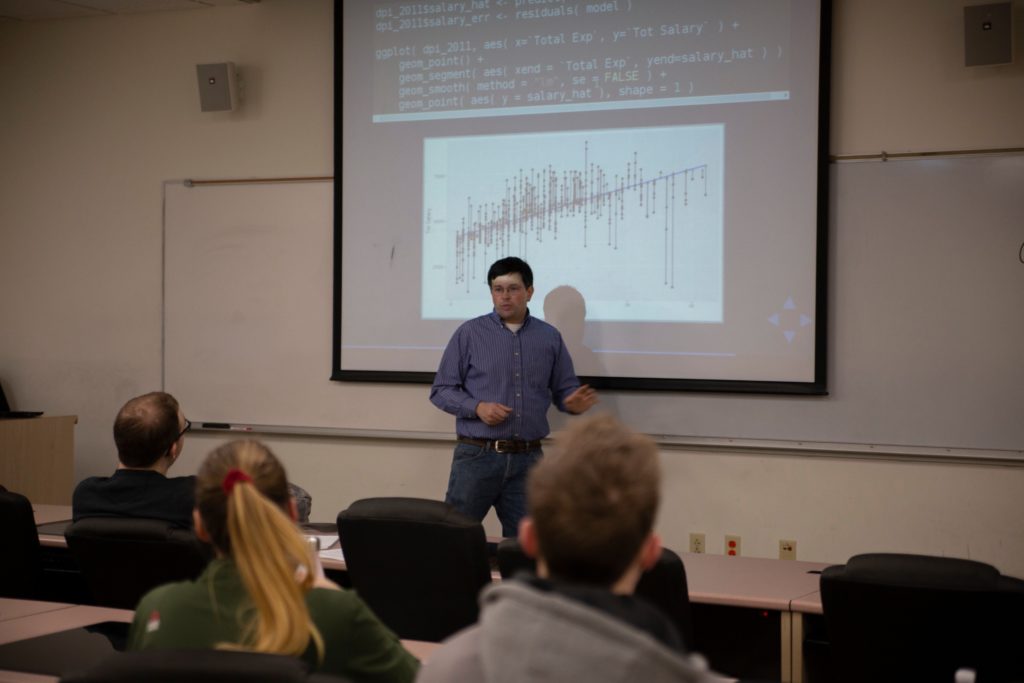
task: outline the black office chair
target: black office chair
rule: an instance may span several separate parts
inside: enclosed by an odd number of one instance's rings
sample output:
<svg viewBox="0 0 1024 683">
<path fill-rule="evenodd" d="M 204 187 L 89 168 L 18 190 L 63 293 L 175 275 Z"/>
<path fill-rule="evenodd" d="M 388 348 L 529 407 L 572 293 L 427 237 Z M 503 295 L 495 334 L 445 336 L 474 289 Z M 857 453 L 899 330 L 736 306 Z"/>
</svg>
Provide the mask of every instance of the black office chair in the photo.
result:
<svg viewBox="0 0 1024 683">
<path fill-rule="evenodd" d="M 662 610 L 676 625 L 685 645 L 689 648 L 694 646 L 692 621 L 687 582 L 684 565 L 678 554 L 667 548 L 662 548 L 662 553 L 655 565 L 642 575 L 634 594 L 641 596 Z M 520 571 L 535 573 L 536 569 L 535 560 L 526 555 L 517 539 L 507 538 L 498 543 L 496 555 L 499 572 L 504 580 L 510 578 Z"/>
<path fill-rule="evenodd" d="M 960 559 L 900 554 L 867 554 L 851 557 L 846 565 L 829 567 L 821 574 L 820 585 L 824 616 L 831 654 L 831 668 L 837 681 L 952 681 L 958 668 L 975 669 L 979 683 L 990 681 L 1024 680 L 1024 620 L 1024 581 L 1002 575 L 993 567 L 983 563 Z"/>
<path fill-rule="evenodd" d="M 212 557 L 211 547 L 199 542 L 192 531 L 178 528 L 163 520 L 116 517 L 82 518 L 64 530 L 68 547 L 83 574 L 95 604 L 133 610 L 142 596 L 152 588 L 167 582 L 194 579 L 200 574 Z"/>
<path fill-rule="evenodd" d="M 31 599 L 40 597 L 42 582 L 42 569 L 40 545 L 31 503 L 25 496 L 3 489 L 0 493 L 0 547 L 4 548 L 4 560 L 0 562 L 0 597 Z"/>
<path fill-rule="evenodd" d="M 62 677 L 60 683 L 136 683 L 140 681 L 153 683 L 345 683 L 345 679 L 324 674 L 310 673 L 307 664 L 302 660 L 288 656 L 260 653 L 212 649 L 208 650 L 158 650 L 129 652 L 112 655 L 86 670 Z"/>
<path fill-rule="evenodd" d="M 462 514 L 444 502 L 412 498 L 370 498 L 357 501 L 337 516 L 338 531 L 346 565 L 353 587 L 382 621 L 402 638 L 438 642 L 460 629 L 476 622 L 479 613 L 477 595 L 491 580 L 484 529 L 480 523 Z"/>
</svg>

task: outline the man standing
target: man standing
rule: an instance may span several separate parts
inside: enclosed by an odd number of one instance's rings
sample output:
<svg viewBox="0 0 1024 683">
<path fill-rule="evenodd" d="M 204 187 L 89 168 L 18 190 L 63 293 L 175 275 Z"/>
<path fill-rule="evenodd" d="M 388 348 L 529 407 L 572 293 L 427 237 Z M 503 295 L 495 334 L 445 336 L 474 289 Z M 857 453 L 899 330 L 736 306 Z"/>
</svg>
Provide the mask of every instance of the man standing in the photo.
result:
<svg viewBox="0 0 1024 683">
<path fill-rule="evenodd" d="M 129 400 L 120 410 L 114 424 L 114 437 L 119 459 L 118 468 L 111 477 L 91 477 L 83 480 L 75 489 L 72 502 L 74 521 L 87 517 L 139 517 L 161 519 L 186 529 L 191 528 L 195 481 L 195 476 L 168 477 L 167 472 L 182 452 L 185 434 L 192 426 L 184 416 L 176 399 L 166 392 L 153 392 Z"/>
<path fill-rule="evenodd" d="M 416 682 L 495 683 L 499 681 L 581 681 L 607 683 L 703 682 L 712 680 L 702 657 L 689 655 L 671 619 L 632 593 L 643 571 L 653 566 L 661 552 L 660 538 L 653 531 L 660 495 L 660 470 L 657 449 L 652 440 L 629 430 L 608 414 L 577 421 L 556 438 L 555 449 L 529 475 L 529 515 L 520 526 L 519 539 L 525 553 L 537 560 L 537 576 L 524 575 L 486 587 L 480 596 L 481 612 L 478 623 L 452 636 L 428 659 Z"/>
<path fill-rule="evenodd" d="M 550 433 L 546 413 L 552 403 L 563 412 L 581 414 L 597 403 L 597 394 L 590 386 L 580 385 L 562 337 L 554 327 L 530 315 L 527 305 L 533 294 L 533 275 L 528 263 L 514 256 L 498 260 L 489 268 L 488 279 L 494 310 L 489 314 L 464 322 L 455 332 L 444 353 L 431 390 L 430 399 L 435 406 L 456 416 L 457 439 L 445 501 L 469 516 L 482 520 L 493 505 L 501 522 L 503 536 L 513 537 L 526 510 L 525 482 L 528 469 L 542 457 L 541 440 Z"/>
</svg>

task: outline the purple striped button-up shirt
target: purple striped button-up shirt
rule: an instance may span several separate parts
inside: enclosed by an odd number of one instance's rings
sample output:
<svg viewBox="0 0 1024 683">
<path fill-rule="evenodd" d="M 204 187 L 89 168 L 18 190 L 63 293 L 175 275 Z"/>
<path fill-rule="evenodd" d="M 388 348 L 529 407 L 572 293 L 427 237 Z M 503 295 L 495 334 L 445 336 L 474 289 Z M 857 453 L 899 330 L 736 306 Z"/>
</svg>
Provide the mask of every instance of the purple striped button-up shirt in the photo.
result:
<svg viewBox="0 0 1024 683">
<path fill-rule="evenodd" d="M 445 349 L 431 389 L 430 400 L 437 407 L 456 416 L 456 433 L 461 436 L 486 440 L 501 439 L 534 440 L 546 437 L 550 432 L 546 414 L 551 403 L 565 413 L 564 398 L 580 386 L 568 351 L 558 330 L 551 325 L 527 314 L 521 328 L 515 333 L 508 329 L 496 313 L 492 312 L 461 324 Z M 501 424 L 489 427 L 475 413 L 479 402 L 497 402 L 512 408 L 512 414 Z"/>
</svg>

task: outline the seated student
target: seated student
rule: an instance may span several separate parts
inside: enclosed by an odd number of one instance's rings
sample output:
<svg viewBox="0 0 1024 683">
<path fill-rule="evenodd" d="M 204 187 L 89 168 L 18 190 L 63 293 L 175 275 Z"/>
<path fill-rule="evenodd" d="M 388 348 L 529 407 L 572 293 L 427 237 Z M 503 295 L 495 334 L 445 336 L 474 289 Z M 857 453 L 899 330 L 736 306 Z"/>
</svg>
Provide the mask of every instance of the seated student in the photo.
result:
<svg viewBox="0 0 1024 683">
<path fill-rule="evenodd" d="M 73 522 L 85 517 L 139 517 L 165 520 L 181 528 L 191 528 L 194 503 L 195 476 L 168 477 L 167 473 L 182 452 L 185 436 L 192 424 L 185 417 L 176 398 L 166 392 L 152 392 L 131 399 L 120 410 L 115 420 L 113 431 L 119 462 L 117 470 L 111 477 L 89 477 L 80 482 L 73 493 L 72 506 Z M 311 498 L 304 489 L 289 483 L 289 489 L 298 504 L 300 522 L 308 522 Z"/>
<path fill-rule="evenodd" d="M 487 681 L 711 681 L 702 659 L 686 655 L 679 635 L 671 621 L 656 608 L 631 594 L 643 571 L 651 567 L 660 555 L 660 538 L 652 531 L 659 502 L 660 471 L 656 446 L 650 439 L 632 432 L 609 415 L 581 419 L 556 438 L 554 450 L 533 468 L 527 483 L 527 517 L 520 523 L 519 538 L 525 552 L 537 559 L 537 578 L 525 575 L 486 588 L 481 595 L 480 623 L 454 635 L 433 653 L 416 680 L 426 683 L 453 681 L 473 683 Z"/>
<path fill-rule="evenodd" d="M 227 443 L 212 452 L 199 469 L 195 518 L 196 535 L 212 543 L 218 556 L 197 580 L 168 584 L 154 589 L 141 599 L 129 632 L 128 647 L 135 650 L 216 648 L 241 649 L 303 657 L 315 670 L 360 681 L 412 681 L 419 663 L 354 592 L 342 590 L 324 577 L 315 554 L 311 554 L 295 523 L 295 504 L 289 495 L 285 471 L 275 456 L 262 444 L 252 440 Z"/>
<path fill-rule="evenodd" d="M 75 489 L 72 501 L 73 521 L 86 517 L 145 517 L 165 520 L 183 528 L 191 527 L 195 476 L 168 477 L 167 473 L 182 452 L 185 434 L 191 426 L 184 416 L 176 399 L 165 392 L 153 392 L 129 400 L 120 410 L 115 420 L 113 432 L 119 460 L 118 468 L 111 477 L 86 477 Z"/>
</svg>

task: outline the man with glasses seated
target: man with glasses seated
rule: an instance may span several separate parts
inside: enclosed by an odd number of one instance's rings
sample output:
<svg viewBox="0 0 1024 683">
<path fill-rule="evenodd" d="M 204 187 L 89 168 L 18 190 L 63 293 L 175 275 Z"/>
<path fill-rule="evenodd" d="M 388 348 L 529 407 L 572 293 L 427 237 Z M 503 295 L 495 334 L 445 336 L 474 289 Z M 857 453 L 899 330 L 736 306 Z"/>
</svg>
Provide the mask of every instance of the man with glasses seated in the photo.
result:
<svg viewBox="0 0 1024 683">
<path fill-rule="evenodd" d="M 176 399 L 166 392 L 153 392 L 129 400 L 118 413 L 113 430 L 119 461 L 117 469 L 111 477 L 89 477 L 80 482 L 74 491 L 72 503 L 74 521 L 87 517 L 139 517 L 161 519 L 186 529 L 192 527 L 192 512 L 195 500 L 195 476 L 168 477 L 167 473 L 182 452 L 185 434 L 192 426 L 184 416 Z"/>
<path fill-rule="evenodd" d="M 72 499 L 73 521 L 88 517 L 139 517 L 165 520 L 183 528 L 192 528 L 192 513 L 195 503 L 196 476 L 167 477 L 167 473 L 182 452 L 185 435 L 193 425 L 185 418 L 177 400 L 166 392 L 152 392 L 129 400 L 118 413 L 113 430 L 119 461 L 118 468 L 111 477 L 87 477 L 77 486 Z M 289 482 L 289 490 L 296 503 L 299 523 L 308 523 L 312 500 L 310 494 L 297 485 Z"/>
</svg>

